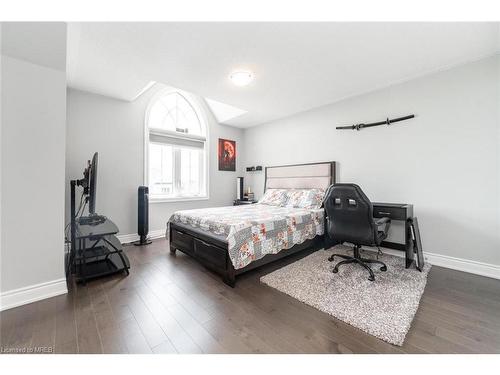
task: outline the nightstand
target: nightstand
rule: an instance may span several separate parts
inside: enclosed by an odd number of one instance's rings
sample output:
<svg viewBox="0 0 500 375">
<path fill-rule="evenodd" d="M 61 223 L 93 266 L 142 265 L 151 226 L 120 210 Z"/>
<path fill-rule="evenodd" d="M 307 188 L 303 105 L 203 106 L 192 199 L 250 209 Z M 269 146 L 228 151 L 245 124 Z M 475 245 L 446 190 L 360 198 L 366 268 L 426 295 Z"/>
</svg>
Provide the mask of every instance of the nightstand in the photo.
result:
<svg viewBox="0 0 500 375">
<path fill-rule="evenodd" d="M 254 204 L 258 202 L 259 201 L 253 200 L 239 200 L 237 199 L 233 201 L 233 206 L 244 205 Z"/>
</svg>

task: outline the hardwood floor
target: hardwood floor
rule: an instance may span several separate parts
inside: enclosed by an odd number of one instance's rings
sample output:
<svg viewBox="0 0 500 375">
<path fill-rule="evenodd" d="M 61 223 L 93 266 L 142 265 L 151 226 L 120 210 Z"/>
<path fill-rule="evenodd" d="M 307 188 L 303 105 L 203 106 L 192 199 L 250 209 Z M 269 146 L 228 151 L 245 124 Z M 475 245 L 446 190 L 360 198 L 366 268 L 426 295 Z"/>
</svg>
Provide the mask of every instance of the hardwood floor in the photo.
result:
<svg viewBox="0 0 500 375">
<path fill-rule="evenodd" d="M 178 251 L 176 257 L 169 254 L 166 240 L 158 240 L 146 247 L 127 246 L 126 250 L 132 265 L 130 277 L 120 275 L 92 281 L 85 285 L 71 286 L 69 294 L 44 300 L 0 313 L 0 345 L 4 350 L 10 348 L 41 348 L 58 353 L 500 353 L 500 281 L 437 267 L 432 268 L 420 306 L 403 347 L 396 347 L 380 340 L 260 283 L 260 276 L 302 257 L 305 253 L 282 260 L 240 276 L 234 289 L 223 284 L 219 277 Z"/>
</svg>

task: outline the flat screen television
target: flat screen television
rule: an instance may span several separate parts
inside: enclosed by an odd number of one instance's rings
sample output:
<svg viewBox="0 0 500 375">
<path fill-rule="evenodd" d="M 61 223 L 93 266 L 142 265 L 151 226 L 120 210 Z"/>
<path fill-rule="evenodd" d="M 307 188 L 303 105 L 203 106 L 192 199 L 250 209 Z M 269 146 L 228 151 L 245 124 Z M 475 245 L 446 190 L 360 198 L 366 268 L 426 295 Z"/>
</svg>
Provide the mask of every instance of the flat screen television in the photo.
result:
<svg viewBox="0 0 500 375">
<path fill-rule="evenodd" d="M 88 185 L 89 189 L 88 194 L 89 212 L 90 216 L 95 214 L 96 199 L 97 191 L 97 183 L 98 153 L 96 152 L 93 156 L 89 171 L 89 177 Z"/>
</svg>

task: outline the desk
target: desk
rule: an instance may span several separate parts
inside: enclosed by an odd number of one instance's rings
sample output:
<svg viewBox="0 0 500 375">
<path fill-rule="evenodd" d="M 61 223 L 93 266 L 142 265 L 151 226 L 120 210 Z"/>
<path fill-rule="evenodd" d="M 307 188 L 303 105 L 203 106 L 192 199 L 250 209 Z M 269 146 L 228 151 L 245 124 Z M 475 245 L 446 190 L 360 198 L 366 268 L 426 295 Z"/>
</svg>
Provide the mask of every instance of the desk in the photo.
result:
<svg viewBox="0 0 500 375">
<path fill-rule="evenodd" d="M 414 251 L 411 227 L 413 223 L 413 205 L 400 203 L 389 203 L 373 202 L 373 216 L 376 218 L 387 217 L 393 220 L 404 221 L 404 243 L 400 243 L 387 241 L 383 241 L 381 244 L 382 247 L 393 249 L 405 252 L 406 256 L 405 257 L 406 260 L 405 265 L 408 269 L 412 264 L 414 260 Z"/>
</svg>

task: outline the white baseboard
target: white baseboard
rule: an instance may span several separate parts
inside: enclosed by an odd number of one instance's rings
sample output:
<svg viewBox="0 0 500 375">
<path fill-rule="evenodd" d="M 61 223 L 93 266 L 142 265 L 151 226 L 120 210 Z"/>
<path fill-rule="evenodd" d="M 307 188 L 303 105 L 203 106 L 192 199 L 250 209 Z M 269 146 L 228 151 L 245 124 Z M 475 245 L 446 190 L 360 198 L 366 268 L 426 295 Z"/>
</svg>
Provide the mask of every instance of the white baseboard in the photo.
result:
<svg viewBox="0 0 500 375">
<path fill-rule="evenodd" d="M 67 289 L 66 278 L 60 279 L 29 286 L 5 292 L 0 295 L 0 311 L 9 309 L 41 300 L 63 294 L 67 293 Z"/>
<path fill-rule="evenodd" d="M 500 265 L 491 264 L 465 259 L 442 255 L 440 254 L 430 253 L 424 252 L 424 256 L 425 260 L 434 265 L 470 273 L 488 277 L 498 279 L 500 279 Z"/>
<path fill-rule="evenodd" d="M 500 279 L 500 265 L 496 265 L 484 263 L 466 259 L 459 258 L 432 253 L 424 252 L 424 259 L 428 262 L 433 265 L 479 275 L 497 279 Z M 121 243 L 130 243 L 138 240 L 139 236 L 136 234 L 119 235 L 118 238 Z M 148 238 L 153 239 L 165 237 L 165 230 L 156 230 L 150 232 Z M 384 253 L 404 258 L 404 252 L 386 248 L 382 248 Z M 365 250 L 371 250 L 370 248 L 366 247 Z"/>
<path fill-rule="evenodd" d="M 497 279 L 500 279 L 500 265 L 496 265 L 484 263 L 466 259 L 459 258 L 432 253 L 424 252 L 424 259 L 428 262 L 433 265 L 479 275 Z M 136 234 L 119 235 L 118 238 L 121 243 L 130 243 L 138 240 L 139 236 Z M 156 230 L 150 232 L 148 238 L 153 239 L 165 237 L 165 230 Z M 386 248 L 382 248 L 384 253 L 404 258 L 405 256 L 404 252 Z M 373 250 L 368 247 L 365 247 L 366 250 Z"/>
<path fill-rule="evenodd" d="M 424 252 L 424 257 L 425 261 L 433 265 L 456 270 L 488 277 L 498 279 L 500 279 L 500 265 L 497 265 L 480 262 L 467 259 L 453 257 L 434 253 Z M 392 255 L 403 257 L 405 256 L 404 252 L 391 249 L 383 248 L 383 252 Z M 368 247 L 367 250 L 371 250 Z"/>
<path fill-rule="evenodd" d="M 5 292 L 0 294 L 0 311 L 9 309 L 34 302 L 59 295 L 67 293 L 66 278 L 61 279 L 29 286 Z M 117 236 L 121 243 L 129 243 L 139 240 L 139 236 L 136 234 L 127 234 Z M 154 231 L 150 231 L 148 237 L 151 239 L 161 238 L 165 236 L 165 230 L 156 230 Z"/>
<path fill-rule="evenodd" d="M 134 242 L 139 240 L 139 235 L 135 234 L 126 234 L 122 235 L 118 235 L 117 237 L 122 244 Z M 165 237 L 166 230 L 162 229 L 159 230 L 149 231 L 148 238 L 151 239 L 155 239 Z"/>
</svg>

